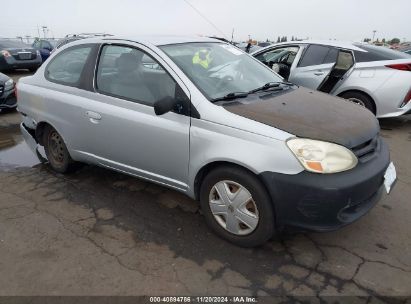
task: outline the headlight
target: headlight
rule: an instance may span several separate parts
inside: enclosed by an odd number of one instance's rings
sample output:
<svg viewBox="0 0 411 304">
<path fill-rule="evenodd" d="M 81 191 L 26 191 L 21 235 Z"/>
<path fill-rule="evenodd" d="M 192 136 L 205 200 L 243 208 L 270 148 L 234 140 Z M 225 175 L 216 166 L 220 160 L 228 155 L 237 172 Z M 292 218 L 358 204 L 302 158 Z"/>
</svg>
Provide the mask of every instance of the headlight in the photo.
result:
<svg viewBox="0 0 411 304">
<path fill-rule="evenodd" d="M 5 89 L 9 89 L 13 88 L 14 84 L 14 83 L 13 79 L 10 79 L 6 81 L 5 84 Z"/>
<path fill-rule="evenodd" d="M 345 171 L 353 168 L 357 165 L 358 161 L 355 155 L 351 151 L 344 147 L 336 144 L 320 141 L 308 139 L 295 138 L 287 141 L 287 145 L 306 170 L 317 173 L 335 173 Z"/>
<path fill-rule="evenodd" d="M 41 56 L 41 54 L 39 50 L 36 51 L 37 56 Z"/>
</svg>

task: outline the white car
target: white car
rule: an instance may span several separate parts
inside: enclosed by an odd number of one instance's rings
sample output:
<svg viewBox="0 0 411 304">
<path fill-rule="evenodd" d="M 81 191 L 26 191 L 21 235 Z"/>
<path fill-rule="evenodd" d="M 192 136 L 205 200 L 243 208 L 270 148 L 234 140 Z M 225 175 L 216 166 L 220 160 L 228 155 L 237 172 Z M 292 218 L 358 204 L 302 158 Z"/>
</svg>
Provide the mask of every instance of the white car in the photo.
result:
<svg viewBox="0 0 411 304">
<path fill-rule="evenodd" d="M 411 113 L 411 55 L 383 47 L 360 43 L 348 43 L 333 41 L 296 41 L 294 42 L 279 43 L 251 53 L 254 57 L 272 68 L 286 80 L 299 85 L 328 93 L 351 100 L 369 109 L 379 118 L 398 116 Z"/>
</svg>

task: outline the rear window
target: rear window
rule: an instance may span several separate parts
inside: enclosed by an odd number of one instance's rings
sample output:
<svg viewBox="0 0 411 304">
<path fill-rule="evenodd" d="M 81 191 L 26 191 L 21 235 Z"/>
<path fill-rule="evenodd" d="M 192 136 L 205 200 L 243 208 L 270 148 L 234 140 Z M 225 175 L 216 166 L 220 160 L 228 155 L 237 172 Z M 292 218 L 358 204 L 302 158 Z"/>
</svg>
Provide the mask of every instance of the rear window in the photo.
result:
<svg viewBox="0 0 411 304">
<path fill-rule="evenodd" d="M 53 59 L 46 68 L 45 73 L 46 78 L 50 81 L 65 85 L 71 86 L 75 86 L 78 84 L 82 72 L 92 48 L 90 45 L 82 45 L 73 47 L 63 51 L 57 55 Z"/>
<path fill-rule="evenodd" d="M 7 40 L 0 40 L 0 48 L 26 48 L 30 47 L 30 46 L 26 44 L 19 41 Z"/>
<path fill-rule="evenodd" d="M 356 62 L 362 62 L 379 61 L 390 60 L 403 59 L 407 59 L 411 58 L 411 56 L 407 54 L 403 53 L 399 51 L 389 49 L 385 47 L 371 45 L 353 44 L 357 47 L 367 52 L 355 51 L 354 50 L 354 54 Z"/>
</svg>

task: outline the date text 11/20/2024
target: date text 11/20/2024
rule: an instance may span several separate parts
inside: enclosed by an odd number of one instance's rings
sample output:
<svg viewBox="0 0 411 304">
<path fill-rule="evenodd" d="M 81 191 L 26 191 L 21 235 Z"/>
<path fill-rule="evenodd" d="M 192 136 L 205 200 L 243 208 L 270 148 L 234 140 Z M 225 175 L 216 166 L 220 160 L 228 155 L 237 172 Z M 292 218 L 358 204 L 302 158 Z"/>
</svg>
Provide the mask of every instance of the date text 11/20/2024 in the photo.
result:
<svg viewBox="0 0 411 304">
<path fill-rule="evenodd" d="M 184 296 L 180 297 L 175 296 L 167 297 L 150 297 L 150 303 L 257 303 L 258 301 L 256 297 L 240 296 L 235 296 L 229 297 L 223 296 L 215 297 L 211 296 L 185 297 Z"/>
</svg>

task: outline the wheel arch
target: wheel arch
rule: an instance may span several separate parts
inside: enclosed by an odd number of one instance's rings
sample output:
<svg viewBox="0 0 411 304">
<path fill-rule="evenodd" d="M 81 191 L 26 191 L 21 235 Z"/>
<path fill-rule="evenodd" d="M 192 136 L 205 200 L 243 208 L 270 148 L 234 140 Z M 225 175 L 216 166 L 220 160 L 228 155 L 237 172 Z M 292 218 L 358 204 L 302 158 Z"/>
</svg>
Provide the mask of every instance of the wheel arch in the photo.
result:
<svg viewBox="0 0 411 304">
<path fill-rule="evenodd" d="M 35 131 L 35 138 L 38 143 L 43 146 L 44 146 L 43 140 L 43 136 L 45 128 L 48 126 L 54 128 L 51 124 L 45 121 L 42 121 L 37 124 Z"/>
<path fill-rule="evenodd" d="M 263 180 L 257 173 L 243 165 L 230 161 L 226 161 L 220 160 L 222 161 L 213 161 L 206 164 L 199 169 L 195 176 L 194 181 L 194 196 L 195 200 L 199 200 L 201 186 L 202 182 L 207 175 L 208 173 L 217 168 L 222 167 L 235 167 L 246 171 L 255 176 L 261 183 L 267 192 L 269 194 L 270 194 Z"/>
<path fill-rule="evenodd" d="M 363 90 L 357 89 L 346 89 L 343 91 L 338 93 L 336 96 L 343 98 L 342 94 L 343 95 L 351 92 L 356 93 L 362 94 L 368 97 L 371 101 L 373 105 L 374 113 L 377 113 L 377 108 L 376 103 L 373 97 L 367 92 Z"/>
</svg>

